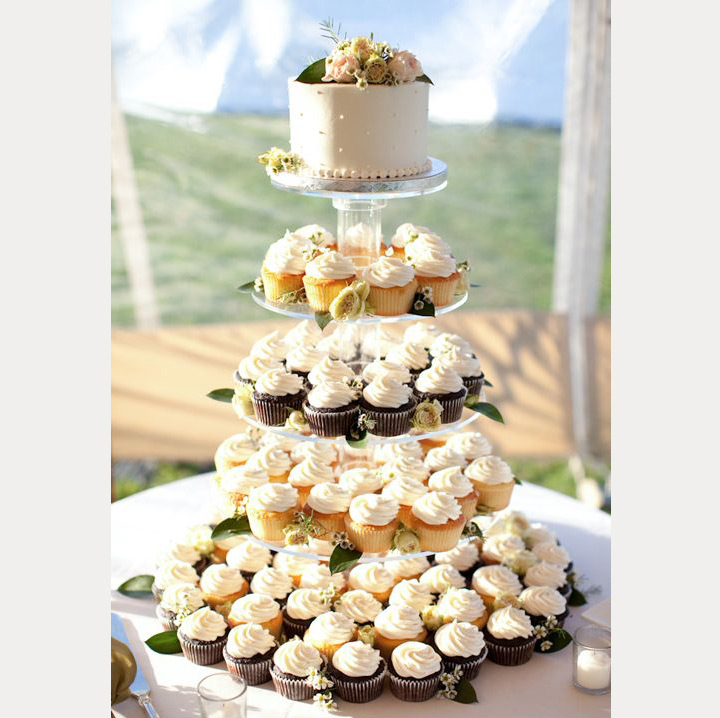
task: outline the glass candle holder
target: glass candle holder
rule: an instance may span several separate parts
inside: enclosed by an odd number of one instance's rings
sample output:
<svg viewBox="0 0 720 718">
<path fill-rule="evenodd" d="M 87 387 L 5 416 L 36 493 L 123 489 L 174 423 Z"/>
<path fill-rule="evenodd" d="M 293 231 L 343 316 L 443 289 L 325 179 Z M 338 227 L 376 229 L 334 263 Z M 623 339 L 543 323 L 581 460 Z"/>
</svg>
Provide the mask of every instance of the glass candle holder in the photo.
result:
<svg viewBox="0 0 720 718">
<path fill-rule="evenodd" d="M 208 675 L 197 684 L 197 693 L 201 711 L 203 718 L 247 718 L 247 684 L 240 678 L 226 672 Z"/>
<path fill-rule="evenodd" d="M 606 629 L 590 625 L 585 625 L 577 629 L 573 637 L 573 678 L 575 687 L 586 693 L 596 695 L 604 694 L 610 691 L 611 679 L 611 632 Z"/>
</svg>

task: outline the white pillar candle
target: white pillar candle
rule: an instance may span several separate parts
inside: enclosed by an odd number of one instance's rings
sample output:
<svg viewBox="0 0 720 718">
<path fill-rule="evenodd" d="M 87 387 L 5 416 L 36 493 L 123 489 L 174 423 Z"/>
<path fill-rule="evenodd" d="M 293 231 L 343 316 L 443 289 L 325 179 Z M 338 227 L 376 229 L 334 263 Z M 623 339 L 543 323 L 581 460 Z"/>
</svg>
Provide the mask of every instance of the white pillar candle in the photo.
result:
<svg viewBox="0 0 720 718">
<path fill-rule="evenodd" d="M 606 689 L 610 682 L 610 678 L 611 662 L 610 657 L 606 652 L 586 649 L 578 653 L 577 664 L 577 683 L 586 689 L 595 690 Z"/>
</svg>

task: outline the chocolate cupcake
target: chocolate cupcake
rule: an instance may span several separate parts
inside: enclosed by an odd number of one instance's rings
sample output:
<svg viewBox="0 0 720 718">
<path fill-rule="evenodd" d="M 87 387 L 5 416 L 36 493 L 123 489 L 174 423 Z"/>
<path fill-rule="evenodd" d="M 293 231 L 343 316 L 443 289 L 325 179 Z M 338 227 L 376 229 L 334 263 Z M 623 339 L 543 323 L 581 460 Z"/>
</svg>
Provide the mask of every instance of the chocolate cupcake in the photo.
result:
<svg viewBox="0 0 720 718">
<path fill-rule="evenodd" d="M 440 365 L 453 370 L 460 376 L 464 385 L 467 389 L 468 396 L 479 396 L 484 383 L 484 373 L 481 368 L 478 359 L 473 355 L 468 353 L 457 347 L 433 359 L 433 364 Z"/>
<path fill-rule="evenodd" d="M 250 538 L 246 536 L 242 536 L 243 540 L 237 545 L 229 550 L 226 556 L 226 561 L 227 565 L 240 570 L 243 577 L 250 583 L 257 572 L 269 565 L 272 561 L 272 555 L 269 549 L 258 544 Z"/>
<path fill-rule="evenodd" d="M 474 356 L 474 352 L 469 342 L 460 335 L 444 332 L 439 334 L 435 337 L 430 345 L 429 350 L 430 354 L 433 359 L 438 358 L 447 353 L 456 350 L 469 355 Z"/>
<path fill-rule="evenodd" d="M 283 369 L 273 369 L 263 373 L 256 382 L 252 397 L 253 408 L 258 421 L 269 426 L 283 425 L 291 412 L 297 410 L 301 410 L 306 394 L 302 377 L 287 372 Z"/>
<path fill-rule="evenodd" d="M 283 369 L 283 362 L 251 355 L 242 359 L 239 364 L 238 369 L 234 372 L 233 377 L 236 392 L 248 387 L 253 388 L 255 382 L 262 374 L 271 369 Z"/>
<path fill-rule="evenodd" d="M 283 611 L 283 625 L 285 634 L 288 638 L 297 637 L 302 638 L 312 622 L 316 617 L 330 610 L 330 604 L 323 599 L 318 589 L 304 588 L 295 589 L 288 597 L 287 603 Z"/>
<path fill-rule="evenodd" d="M 456 667 L 461 669 L 464 678 L 471 680 L 477 676 L 488 653 L 482 631 L 473 623 L 453 621 L 438 628 L 433 637 L 432 644 L 442 659 L 446 672 L 452 672 Z"/>
<path fill-rule="evenodd" d="M 321 668 L 323 661 L 321 654 L 312 646 L 297 638 L 293 638 L 280 646 L 273 656 L 270 672 L 276 691 L 282 696 L 292 700 L 310 700 L 313 696 L 314 690 L 306 681 L 312 670 Z"/>
<path fill-rule="evenodd" d="M 375 598 L 369 591 L 362 589 L 353 589 L 345 593 L 334 602 L 334 610 L 350 618 L 360 627 L 373 625 L 375 619 L 382 610 L 382 603 Z"/>
<path fill-rule="evenodd" d="M 187 538 L 180 541 L 176 541 L 169 543 L 156 559 L 156 569 L 169 561 L 176 560 L 182 561 L 191 564 L 199 576 L 206 567 L 210 561 L 208 556 L 202 554 L 198 549 L 187 542 Z"/>
<path fill-rule="evenodd" d="M 360 641 L 352 641 L 341 646 L 334 654 L 328 665 L 328 672 L 334 683 L 334 688 L 338 696 L 343 700 L 354 703 L 366 703 L 378 698 L 382 692 L 384 678 L 387 670 L 387 666 L 379 651 L 374 649 L 369 645 Z"/>
<path fill-rule="evenodd" d="M 402 701 L 417 702 L 429 700 L 437 694 L 443 669 L 441 657 L 430 645 L 415 641 L 408 641 L 398 646 L 393 652 L 388 666 L 389 672 L 389 680 L 391 692 Z"/>
<path fill-rule="evenodd" d="M 365 385 L 371 383 L 374 378 L 380 374 L 386 374 L 400 382 L 407 385 L 412 386 L 413 378 L 408 368 L 398 363 L 380 359 L 376 359 L 365 366 L 362 372 L 362 378 Z"/>
<path fill-rule="evenodd" d="M 535 644 L 537 640 L 530 618 L 523 610 L 507 606 L 492 613 L 484 630 L 485 641 L 488 648 L 488 658 L 495 663 L 507 666 L 517 666 L 527 662 L 532 658 Z"/>
<path fill-rule="evenodd" d="M 443 424 L 453 423 L 461 418 L 465 399 L 468 391 L 459 374 L 453 370 L 443 365 L 433 364 L 430 368 L 422 372 L 415 381 L 415 393 L 419 401 L 438 401 L 443 408 L 440 418 Z"/>
<path fill-rule="evenodd" d="M 408 369 L 413 380 L 423 371 L 429 367 L 431 362 L 429 354 L 421 344 L 410 342 L 404 342 L 398 346 L 395 346 L 389 350 L 386 356 L 386 360 L 399 365 L 403 366 Z"/>
<path fill-rule="evenodd" d="M 223 657 L 230 673 L 241 678 L 249 685 L 260 685 L 270 680 L 270 670 L 273 656 L 277 648 L 277 642 L 271 633 L 260 625 L 255 623 L 243 623 L 230 630 L 226 644 L 223 649 Z"/>
<path fill-rule="evenodd" d="M 188 584 L 197 585 L 199 581 L 198 574 L 191 564 L 177 559 L 172 559 L 160 565 L 156 571 L 153 583 L 151 587 L 152 594 L 158 603 L 161 601 L 164 590 L 170 586 L 176 584 Z"/>
<path fill-rule="evenodd" d="M 308 381 L 311 386 L 315 386 L 327 382 L 342 382 L 351 383 L 356 377 L 355 372 L 343 361 L 339 359 L 333 359 L 328 355 L 315 365 L 308 374 Z"/>
<path fill-rule="evenodd" d="M 522 608 L 529 616 L 533 626 L 543 625 L 550 617 L 554 617 L 559 627 L 563 626 L 565 620 L 569 614 L 565 597 L 556 590 L 547 586 L 531 586 L 523 590 L 518 599 Z"/>
<path fill-rule="evenodd" d="M 567 580 L 567 575 L 559 565 L 545 561 L 541 561 L 530 568 L 529 567 L 523 578 L 523 582 L 526 587 L 535 586 L 546 586 L 557 590 L 562 596 L 567 598 L 570 594 L 572 589 Z"/>
<path fill-rule="evenodd" d="M 360 405 L 361 411 L 371 423 L 370 433 L 377 436 L 384 436 L 388 437 L 401 435 L 409 432 L 411 419 L 415 408 L 416 402 L 409 387 L 386 374 L 379 374 L 363 391 Z"/>
<path fill-rule="evenodd" d="M 468 581 L 472 578 L 474 571 L 482 565 L 480 554 L 479 543 L 474 540 L 460 544 L 449 551 L 436 553 L 434 558 L 435 564 L 446 564 L 450 565 L 459 571 L 462 576 Z"/>
<path fill-rule="evenodd" d="M 254 575 L 251 581 L 250 586 L 252 593 L 258 594 L 258 593 L 267 595 L 274 599 L 281 607 L 285 605 L 288 596 L 292 591 L 294 586 L 291 578 L 281 571 L 276 568 L 268 566 L 261 569 Z"/>
<path fill-rule="evenodd" d="M 164 630 L 177 630 L 180 624 L 184 618 L 205 605 L 202 593 L 198 587 L 192 584 L 173 584 L 164 590 L 161 601 L 156 610 L 156 614 Z"/>
<path fill-rule="evenodd" d="M 184 656 L 190 661 L 199 665 L 212 665 L 221 661 L 223 657 L 223 649 L 227 641 L 229 627 L 222 615 L 205 606 L 184 618 L 177 632 L 177 636 Z"/>
<path fill-rule="evenodd" d="M 289 351 L 286 358 L 286 367 L 288 371 L 298 375 L 304 379 L 308 378 L 310 371 L 324 359 L 328 356 L 327 352 L 319 350 L 310 346 L 297 346 Z"/>
<path fill-rule="evenodd" d="M 345 382 L 324 382 L 315 386 L 308 395 L 303 407 L 304 413 L 311 431 L 321 437 L 333 437 L 344 436 L 357 420 L 359 413 L 359 407 L 356 392 Z"/>
</svg>

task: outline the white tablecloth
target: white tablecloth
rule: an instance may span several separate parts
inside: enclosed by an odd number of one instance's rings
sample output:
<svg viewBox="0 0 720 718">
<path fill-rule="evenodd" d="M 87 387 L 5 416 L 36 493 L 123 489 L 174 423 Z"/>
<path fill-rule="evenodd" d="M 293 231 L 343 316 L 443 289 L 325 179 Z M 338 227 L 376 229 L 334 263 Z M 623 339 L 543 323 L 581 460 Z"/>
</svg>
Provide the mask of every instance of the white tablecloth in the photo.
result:
<svg viewBox="0 0 720 718">
<path fill-rule="evenodd" d="M 536 654 L 528 664 L 518 667 L 503 667 L 486 661 L 474 683 L 480 704 L 470 706 L 439 699 L 417 704 L 402 704 L 386 689 L 379 700 L 356 706 L 340 701 L 337 715 L 370 718 L 401 712 L 417 718 L 436 718 L 438 710 L 449 716 L 481 716 L 485 718 L 505 718 L 512 715 L 530 715 L 534 718 L 589 718 L 610 714 L 610 696 L 588 696 L 574 689 L 571 678 L 572 650 L 570 646 L 560 652 L 549 655 Z M 112 589 L 131 576 L 153 572 L 154 558 L 168 541 L 190 525 L 207 521 L 210 510 L 210 479 L 206 474 L 152 489 L 113 504 L 111 509 Z M 525 512 L 531 519 L 549 524 L 572 555 L 578 573 L 587 576 L 587 585 L 600 585 L 601 591 L 588 599 L 592 606 L 610 595 L 610 517 L 563 495 L 525 483 L 514 490 L 511 507 Z M 192 664 L 179 655 L 158 655 L 145 646 L 144 640 L 163 629 L 154 616 L 154 600 L 127 598 L 112 590 L 112 609 L 123 617 L 131 648 L 149 683 L 153 702 L 162 718 L 201 716 L 194 694 L 195 685 L 205 676 L 224 668 L 222 663 L 215 667 L 202 667 Z M 277 695 L 270 684 L 250 688 L 248 696 L 249 715 L 271 718 L 317 718 L 320 714 L 311 703 L 292 702 Z M 142 718 L 144 714 L 132 699 L 114 707 L 116 715 L 126 718 Z M 580 624 L 582 608 L 573 610 L 565 627 L 572 632 Z"/>
</svg>

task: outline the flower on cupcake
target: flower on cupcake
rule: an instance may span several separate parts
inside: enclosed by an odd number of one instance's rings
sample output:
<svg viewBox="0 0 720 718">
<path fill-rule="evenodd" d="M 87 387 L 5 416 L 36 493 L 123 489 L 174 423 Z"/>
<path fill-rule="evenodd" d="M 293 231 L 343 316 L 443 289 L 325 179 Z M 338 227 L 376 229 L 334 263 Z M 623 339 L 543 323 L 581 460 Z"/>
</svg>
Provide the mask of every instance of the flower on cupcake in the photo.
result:
<svg viewBox="0 0 720 718">
<path fill-rule="evenodd" d="M 416 407 L 414 414 L 411 420 L 411 425 L 415 428 L 422 431 L 432 431 L 440 428 L 443 408 L 438 400 L 420 402 Z"/>
</svg>

